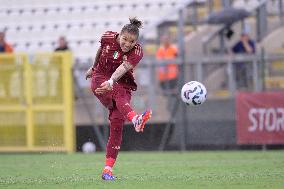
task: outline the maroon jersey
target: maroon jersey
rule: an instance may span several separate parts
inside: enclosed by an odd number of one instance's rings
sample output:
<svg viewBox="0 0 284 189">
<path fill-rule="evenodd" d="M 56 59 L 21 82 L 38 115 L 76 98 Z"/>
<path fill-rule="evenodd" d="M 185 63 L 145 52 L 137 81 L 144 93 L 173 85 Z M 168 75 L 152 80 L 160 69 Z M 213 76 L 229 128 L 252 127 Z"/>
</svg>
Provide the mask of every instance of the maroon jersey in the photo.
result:
<svg viewBox="0 0 284 189">
<path fill-rule="evenodd" d="M 101 47 L 102 51 L 100 57 L 99 56 L 99 61 L 96 67 L 96 74 L 103 75 L 108 77 L 112 77 L 111 76 L 116 69 L 122 64 L 123 60 L 126 60 L 135 67 L 143 57 L 143 52 L 142 48 L 139 43 L 135 45 L 134 48 L 127 52 L 123 52 L 120 47 L 119 43 L 116 40 L 119 34 L 117 32 L 107 31 L 102 35 L 101 40 Z M 132 90 L 136 90 L 137 88 L 134 77 L 133 76 L 133 68 L 126 73 L 119 79 L 118 83 L 123 85 L 128 88 Z"/>
</svg>

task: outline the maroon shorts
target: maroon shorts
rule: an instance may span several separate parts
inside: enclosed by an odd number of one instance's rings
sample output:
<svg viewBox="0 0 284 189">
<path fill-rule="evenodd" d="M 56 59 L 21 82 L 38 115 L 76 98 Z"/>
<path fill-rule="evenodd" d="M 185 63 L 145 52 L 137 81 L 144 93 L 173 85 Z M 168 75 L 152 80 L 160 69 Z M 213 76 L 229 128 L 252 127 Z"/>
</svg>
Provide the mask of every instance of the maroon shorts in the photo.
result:
<svg viewBox="0 0 284 189">
<path fill-rule="evenodd" d="M 127 114 L 129 110 L 130 109 L 128 109 L 124 111 L 124 108 L 119 108 L 126 104 L 130 104 L 131 96 L 131 90 L 119 84 L 115 83 L 114 82 L 113 88 L 112 90 L 100 95 L 96 94 L 95 91 L 103 82 L 110 79 L 104 76 L 98 76 L 94 75 L 92 78 L 91 88 L 94 94 L 104 106 L 110 110 L 110 119 L 113 118 L 121 118 L 126 119 Z"/>
</svg>

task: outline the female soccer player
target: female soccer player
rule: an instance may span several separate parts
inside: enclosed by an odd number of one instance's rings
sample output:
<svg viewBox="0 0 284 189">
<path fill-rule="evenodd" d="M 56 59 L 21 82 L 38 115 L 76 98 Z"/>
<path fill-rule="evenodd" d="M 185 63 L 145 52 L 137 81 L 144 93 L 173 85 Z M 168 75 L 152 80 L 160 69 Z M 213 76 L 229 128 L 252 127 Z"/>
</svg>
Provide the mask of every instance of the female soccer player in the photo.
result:
<svg viewBox="0 0 284 189">
<path fill-rule="evenodd" d="M 112 173 L 112 168 L 114 165 L 119 151 L 122 139 L 122 133 L 124 122 L 127 120 L 132 121 L 136 132 L 142 132 L 147 121 L 151 117 L 152 111 L 148 110 L 141 114 L 136 114 L 130 105 L 131 96 L 131 92 L 136 90 L 137 88 L 133 75 L 133 69 L 143 57 L 143 51 L 141 47 L 137 42 L 139 35 L 139 29 L 143 23 L 135 18 L 130 18 L 130 23 L 125 25 L 119 33 L 110 31 L 104 33 L 101 38 L 101 45 L 97 52 L 94 63 L 86 73 L 86 79 L 92 78 L 91 87 L 94 94 L 109 111 L 110 133 L 106 149 L 106 155 L 105 166 L 102 175 L 102 179 L 107 180 L 116 180 Z"/>
</svg>

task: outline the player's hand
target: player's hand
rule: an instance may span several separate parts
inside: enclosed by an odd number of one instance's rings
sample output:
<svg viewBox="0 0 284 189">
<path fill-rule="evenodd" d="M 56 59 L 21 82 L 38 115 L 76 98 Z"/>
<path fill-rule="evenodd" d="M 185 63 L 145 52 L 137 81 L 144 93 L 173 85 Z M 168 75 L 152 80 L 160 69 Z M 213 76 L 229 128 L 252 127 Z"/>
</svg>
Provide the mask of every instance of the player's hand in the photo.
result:
<svg viewBox="0 0 284 189">
<path fill-rule="evenodd" d="M 92 77 L 92 76 L 94 72 L 94 70 L 91 66 L 85 74 L 85 78 L 86 80 Z"/>
<path fill-rule="evenodd" d="M 112 87 L 110 83 L 108 82 L 110 81 L 107 81 L 103 82 L 100 86 L 100 87 L 95 90 L 96 94 L 102 94 L 108 91 L 112 90 Z"/>
</svg>

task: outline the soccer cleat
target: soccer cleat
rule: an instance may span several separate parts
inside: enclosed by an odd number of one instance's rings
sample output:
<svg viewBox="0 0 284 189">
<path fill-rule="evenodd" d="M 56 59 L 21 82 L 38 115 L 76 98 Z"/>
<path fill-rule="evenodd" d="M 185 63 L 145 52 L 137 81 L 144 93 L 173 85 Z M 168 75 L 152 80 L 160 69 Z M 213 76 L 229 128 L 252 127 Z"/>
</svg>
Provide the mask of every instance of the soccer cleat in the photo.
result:
<svg viewBox="0 0 284 189">
<path fill-rule="evenodd" d="M 112 175 L 112 171 L 108 169 L 104 169 L 102 175 L 102 179 L 108 181 L 114 181 L 116 178 Z"/>
<path fill-rule="evenodd" d="M 136 132 L 143 132 L 146 122 L 150 119 L 152 114 L 152 110 L 149 110 L 145 111 L 145 112 L 141 114 L 136 116 L 136 120 L 134 122 L 134 127 Z"/>
</svg>

